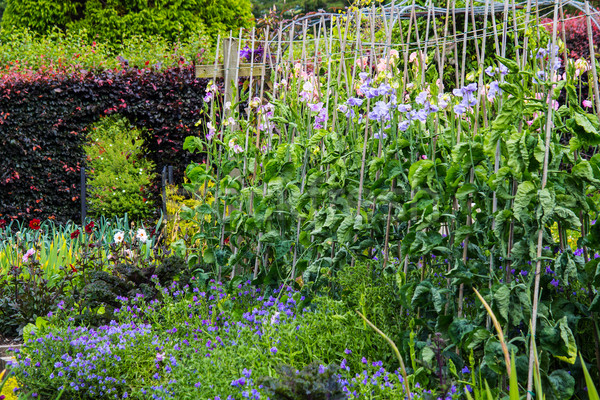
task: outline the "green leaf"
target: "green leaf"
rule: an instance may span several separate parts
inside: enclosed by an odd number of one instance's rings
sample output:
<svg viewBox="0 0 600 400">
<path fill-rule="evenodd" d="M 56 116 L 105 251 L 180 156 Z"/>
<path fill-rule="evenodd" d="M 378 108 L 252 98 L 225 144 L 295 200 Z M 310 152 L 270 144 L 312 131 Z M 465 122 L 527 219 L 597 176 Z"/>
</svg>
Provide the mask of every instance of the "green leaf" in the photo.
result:
<svg viewBox="0 0 600 400">
<path fill-rule="evenodd" d="M 477 186 L 471 183 L 465 183 L 457 190 L 456 195 L 457 199 L 462 200 L 466 198 L 469 195 L 473 193 L 477 192 Z"/>
<path fill-rule="evenodd" d="M 595 178 L 592 166 L 590 162 L 586 160 L 582 160 L 574 166 L 571 172 L 574 177 L 590 182 L 595 183 L 600 183 L 600 181 Z"/>
<path fill-rule="evenodd" d="M 520 400 L 517 372 L 516 365 L 516 358 L 513 350 L 510 361 L 511 362 L 510 371 L 511 371 L 509 379 L 509 400 Z"/>
<path fill-rule="evenodd" d="M 434 308 L 437 313 L 441 313 L 443 307 L 445 303 L 444 299 L 441 294 L 441 293 L 437 288 L 433 287 L 431 290 L 431 295 Z"/>
<path fill-rule="evenodd" d="M 204 144 L 202 141 L 199 137 L 192 136 L 188 136 L 184 141 L 183 148 L 184 150 L 189 151 L 192 153 L 196 150 L 201 150 L 204 148 Z"/>
<path fill-rule="evenodd" d="M 411 302 L 411 306 L 414 308 L 427 304 L 429 299 L 429 295 L 432 288 L 432 283 L 427 280 L 422 281 L 424 282 L 419 283 L 415 289 Z"/>
<path fill-rule="evenodd" d="M 555 214 L 565 223 L 567 228 L 573 228 L 575 229 L 581 227 L 581 223 L 579 217 L 571 210 L 564 207 L 558 206 L 554 208 Z"/>
<path fill-rule="evenodd" d="M 574 365 L 577 357 L 577 347 L 574 336 L 571 330 L 568 325 L 567 316 L 565 316 L 560 319 L 558 325 L 560 333 L 561 338 L 567 351 L 568 356 L 555 356 L 559 359 Z"/>
<path fill-rule="evenodd" d="M 496 58 L 499 62 L 503 64 L 508 68 L 510 72 L 514 73 L 518 73 L 520 70 L 520 68 L 516 61 L 502 57 L 498 56 L 496 56 Z"/>
<path fill-rule="evenodd" d="M 320 143 L 323 138 L 327 135 L 327 130 L 321 129 L 319 129 L 318 131 L 311 136 L 308 142 L 308 147 L 312 147 L 315 146 Z"/>
<path fill-rule="evenodd" d="M 581 363 L 585 378 L 589 400 L 600 400 L 600 398 L 595 386 L 590 375 L 584 360 L 582 358 L 580 354 L 580 357 Z"/>
<path fill-rule="evenodd" d="M 278 241 L 281 239 L 281 235 L 279 231 L 275 230 L 273 230 L 268 232 L 261 236 L 261 237 L 258 242 L 265 243 L 273 243 Z"/>
<path fill-rule="evenodd" d="M 408 176 L 410 184 L 413 189 L 422 184 L 426 179 L 428 174 L 434 165 L 432 160 L 427 159 L 425 160 L 420 160 L 415 163 L 411 165 Z"/>
<path fill-rule="evenodd" d="M 214 253 L 215 252 L 211 249 L 209 248 L 205 250 L 203 254 L 203 261 L 207 264 L 213 264 L 216 260 Z"/>
<path fill-rule="evenodd" d="M 574 393 L 575 385 L 575 380 L 567 371 L 563 370 L 555 370 L 548 376 L 548 380 L 556 399 L 559 400 L 567 400 L 571 399 Z"/>
<path fill-rule="evenodd" d="M 352 231 L 352 228 L 354 224 L 354 216 L 352 215 L 347 215 L 342 221 L 339 226 L 337 232 L 337 237 L 338 241 L 343 242 L 341 241 L 345 242 L 350 239 L 350 235 Z"/>
<path fill-rule="evenodd" d="M 505 320 L 503 321 L 508 321 L 509 308 L 510 300 L 510 296 L 511 290 L 505 285 L 503 285 L 498 288 L 494 294 L 494 303 L 500 315 Z"/>
<path fill-rule="evenodd" d="M 538 198 L 540 206 L 537 213 L 537 217 L 540 221 L 540 225 L 543 226 L 551 219 L 554 214 L 555 202 L 554 196 L 547 188 L 541 189 L 538 193 Z"/>
<path fill-rule="evenodd" d="M 527 214 L 525 211 L 528 207 L 531 202 L 535 197 L 536 187 L 531 181 L 524 181 L 519 184 L 515 198 L 513 207 L 514 213 L 516 218 L 520 220 Z"/>
</svg>

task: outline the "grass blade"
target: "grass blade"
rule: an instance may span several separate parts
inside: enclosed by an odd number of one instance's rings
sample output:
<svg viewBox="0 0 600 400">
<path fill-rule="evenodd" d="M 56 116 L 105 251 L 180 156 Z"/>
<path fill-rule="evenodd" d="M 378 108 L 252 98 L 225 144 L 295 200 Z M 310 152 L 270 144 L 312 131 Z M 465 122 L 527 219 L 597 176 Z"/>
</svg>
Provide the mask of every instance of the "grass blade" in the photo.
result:
<svg viewBox="0 0 600 400">
<path fill-rule="evenodd" d="M 585 378 L 589 400 L 600 400 L 597 389 L 596 388 L 588 371 L 584 361 L 580 353 L 580 358 Z"/>
</svg>

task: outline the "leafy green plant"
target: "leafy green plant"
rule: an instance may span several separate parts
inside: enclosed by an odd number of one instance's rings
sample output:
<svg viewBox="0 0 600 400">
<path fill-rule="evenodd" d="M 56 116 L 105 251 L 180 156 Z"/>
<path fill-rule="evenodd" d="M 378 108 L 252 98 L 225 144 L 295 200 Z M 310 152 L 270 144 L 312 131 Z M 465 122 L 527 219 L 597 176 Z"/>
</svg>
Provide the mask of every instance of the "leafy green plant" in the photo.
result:
<svg viewBox="0 0 600 400">
<path fill-rule="evenodd" d="M 71 74 L 83 71 L 95 71 L 130 67 L 142 69 L 149 68 L 160 70 L 201 61 L 210 51 L 211 47 L 209 38 L 201 32 L 191 34 L 175 42 L 171 42 L 161 36 L 153 35 L 140 36 L 136 35 L 128 36 L 117 44 L 91 38 L 89 32 L 83 29 L 78 31 L 72 30 L 65 32 L 55 30 L 43 36 L 36 35 L 32 30 L 24 28 L 15 31 L 3 32 L 0 44 L 0 76 L 15 73 L 25 74 L 34 71 L 58 72 Z"/>
<path fill-rule="evenodd" d="M 133 220 L 141 220 L 151 216 L 153 205 L 149 188 L 154 178 L 154 164 L 143 157 L 141 132 L 131 127 L 125 118 L 113 117 L 108 117 L 103 119 L 97 124 L 90 128 L 86 153 L 88 161 L 90 213 L 97 216 L 114 217 L 120 217 L 126 214 Z"/>
</svg>

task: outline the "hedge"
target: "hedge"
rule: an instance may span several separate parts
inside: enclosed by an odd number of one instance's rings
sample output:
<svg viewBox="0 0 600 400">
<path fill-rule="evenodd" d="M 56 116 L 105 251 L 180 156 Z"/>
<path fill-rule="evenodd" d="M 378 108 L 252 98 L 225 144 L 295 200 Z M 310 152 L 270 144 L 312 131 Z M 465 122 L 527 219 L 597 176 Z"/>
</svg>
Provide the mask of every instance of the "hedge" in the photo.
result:
<svg viewBox="0 0 600 400">
<path fill-rule="evenodd" d="M 0 219 L 50 218 L 61 222 L 80 219 L 80 169 L 85 156 L 83 147 L 86 137 L 86 129 L 104 116 L 118 113 L 140 128 L 146 128 L 144 152 L 160 171 L 164 165 L 173 165 L 177 176 L 183 176 L 183 172 L 194 156 L 182 149 L 184 138 L 199 129 L 194 126 L 200 118 L 207 81 L 195 78 L 192 65 L 158 72 L 150 69 L 109 70 L 95 73 L 83 72 L 68 75 L 28 74 L 7 75 L 0 78 L 0 157 L 2 164 L 0 171 Z M 155 190 L 159 187 L 155 181 Z"/>
</svg>

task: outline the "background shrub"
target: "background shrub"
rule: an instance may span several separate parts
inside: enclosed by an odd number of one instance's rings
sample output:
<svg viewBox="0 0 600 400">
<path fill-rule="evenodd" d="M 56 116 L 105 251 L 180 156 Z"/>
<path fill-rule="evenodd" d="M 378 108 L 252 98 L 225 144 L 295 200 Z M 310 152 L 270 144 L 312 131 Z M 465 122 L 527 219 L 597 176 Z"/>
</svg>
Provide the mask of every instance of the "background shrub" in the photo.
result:
<svg viewBox="0 0 600 400">
<path fill-rule="evenodd" d="M 91 40 L 86 30 L 64 32 L 55 30 L 44 36 L 39 36 L 29 29 L 24 28 L 17 31 L 5 32 L 0 36 L 0 74 L 36 72 L 57 73 L 81 73 L 81 71 L 95 71 L 128 67 L 144 68 L 150 67 L 157 71 L 175 67 L 182 67 L 194 62 L 201 62 L 203 57 L 211 53 L 211 42 L 209 37 L 201 32 L 191 34 L 181 41 L 173 43 L 161 36 L 129 36 L 117 44 L 101 41 Z"/>
<path fill-rule="evenodd" d="M 137 69 L 109 70 L 95 73 L 85 72 L 74 74 L 10 74 L 0 78 L 0 91 L 4 94 L 0 99 L 0 154 L 4 163 L 0 175 L 0 218 L 55 218 L 61 221 L 80 218 L 80 167 L 85 155 L 84 148 L 86 129 L 104 116 L 119 114 L 144 131 L 144 143 L 143 152 L 159 172 L 165 165 L 174 165 L 175 176 L 182 176 L 186 166 L 192 161 L 201 158 L 182 151 L 184 139 L 195 132 L 195 124 L 200 120 L 206 81 L 195 78 L 193 67 L 188 66 L 158 71 L 151 69 Z M 151 189 L 158 194 L 158 182 L 154 181 Z"/>
<path fill-rule="evenodd" d="M 217 33 L 251 26 L 253 22 L 250 0 L 191 0 L 143 2 L 127 0 L 81 0 L 73 1 L 57 0 L 8 0 L 2 23 L 2 29 L 6 31 L 17 29 L 28 28 L 36 33 L 46 35 L 55 28 L 64 29 L 86 29 L 92 38 L 116 44 L 128 37 L 135 35 L 159 35 L 171 41 L 201 32 L 206 29 L 216 37 Z"/>
<path fill-rule="evenodd" d="M 143 158 L 142 150 L 143 142 L 141 138 L 142 131 L 133 128 L 127 120 L 118 116 L 104 117 L 90 130 L 89 141 L 86 150 L 88 171 L 89 201 L 91 214 L 104 217 L 123 216 L 126 212 L 132 220 L 141 220 L 149 216 L 152 210 L 153 202 L 147 198 L 150 196 L 149 190 L 152 180 L 155 176 L 153 163 Z"/>
</svg>

